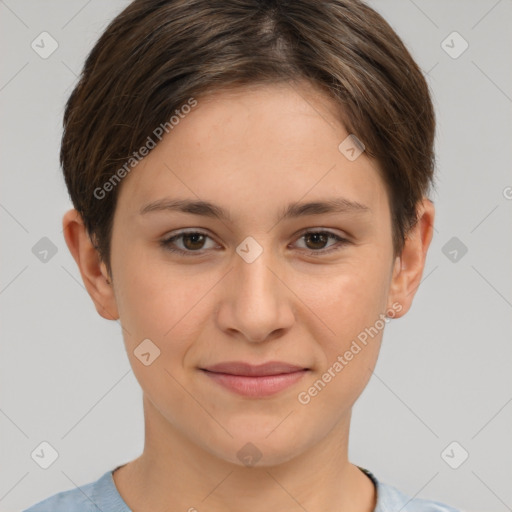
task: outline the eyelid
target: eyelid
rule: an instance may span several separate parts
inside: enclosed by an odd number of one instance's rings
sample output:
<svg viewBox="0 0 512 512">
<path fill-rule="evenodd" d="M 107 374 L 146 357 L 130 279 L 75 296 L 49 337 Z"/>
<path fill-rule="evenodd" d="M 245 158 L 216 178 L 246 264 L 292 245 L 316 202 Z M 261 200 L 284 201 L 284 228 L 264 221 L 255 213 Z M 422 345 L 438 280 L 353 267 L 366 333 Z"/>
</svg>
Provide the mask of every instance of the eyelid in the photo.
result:
<svg viewBox="0 0 512 512">
<path fill-rule="evenodd" d="M 311 250 L 300 248 L 300 251 L 311 256 L 322 256 L 339 250 L 348 244 L 352 243 L 349 236 L 342 236 L 330 230 L 329 228 L 316 227 L 314 228 L 304 228 L 294 235 L 294 243 L 307 234 L 325 234 L 336 239 L 336 243 L 325 249 Z M 184 235 L 191 234 L 200 234 L 215 241 L 213 237 L 207 232 L 199 228 L 187 228 L 171 234 L 165 237 L 160 241 L 160 245 L 166 250 L 170 252 L 190 256 L 202 256 L 210 249 L 201 249 L 196 251 L 188 250 L 183 250 L 179 248 L 171 247 L 172 241 L 179 238 Z"/>
<path fill-rule="evenodd" d="M 298 231 L 294 236 L 299 238 L 305 234 L 312 233 L 326 233 L 343 239 L 350 240 L 350 235 L 346 232 L 342 231 L 341 233 L 337 233 L 330 228 L 322 227 L 315 227 L 313 228 L 304 228 Z"/>
<path fill-rule="evenodd" d="M 183 235 L 192 234 L 197 234 L 202 235 L 215 241 L 213 237 L 209 233 L 198 228 L 187 228 L 189 229 L 179 230 L 179 231 L 166 236 L 160 241 L 160 245 L 165 249 L 171 252 L 180 253 L 190 255 L 199 255 L 204 253 L 205 249 L 203 249 L 196 251 L 186 251 L 179 248 L 171 248 L 171 244 L 173 240 L 178 239 Z"/>
<path fill-rule="evenodd" d="M 346 245 L 352 243 L 349 236 L 341 235 L 332 231 L 328 228 L 316 227 L 318 228 L 306 228 L 298 232 L 295 236 L 295 242 L 301 239 L 304 235 L 309 234 L 325 234 L 336 239 L 336 243 L 332 245 L 325 249 L 314 250 L 306 249 L 302 249 L 300 250 L 308 255 L 316 256 L 320 256 L 330 254 L 331 252 L 335 252 L 341 249 Z"/>
</svg>

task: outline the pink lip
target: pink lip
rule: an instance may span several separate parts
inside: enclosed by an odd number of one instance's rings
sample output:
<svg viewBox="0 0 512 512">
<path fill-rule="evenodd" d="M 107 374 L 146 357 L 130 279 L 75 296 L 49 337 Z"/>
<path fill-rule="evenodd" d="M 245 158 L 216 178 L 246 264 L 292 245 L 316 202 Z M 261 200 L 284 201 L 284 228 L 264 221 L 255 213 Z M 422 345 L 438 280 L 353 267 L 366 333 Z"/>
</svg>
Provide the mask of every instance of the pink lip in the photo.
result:
<svg viewBox="0 0 512 512">
<path fill-rule="evenodd" d="M 262 397 L 274 394 L 290 386 L 300 380 L 309 369 L 298 366 L 279 362 L 270 362 L 260 365 L 252 365 L 241 362 L 229 362 L 219 364 L 202 369 L 206 375 L 224 387 L 240 395 L 255 397 Z"/>
</svg>

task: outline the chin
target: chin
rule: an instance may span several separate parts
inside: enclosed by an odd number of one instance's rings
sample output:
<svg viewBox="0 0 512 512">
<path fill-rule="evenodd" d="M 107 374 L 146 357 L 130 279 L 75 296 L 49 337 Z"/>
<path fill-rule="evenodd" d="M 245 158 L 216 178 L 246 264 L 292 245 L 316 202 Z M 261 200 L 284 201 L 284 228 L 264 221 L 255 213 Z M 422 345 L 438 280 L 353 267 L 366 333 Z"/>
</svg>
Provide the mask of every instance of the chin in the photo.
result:
<svg viewBox="0 0 512 512">
<path fill-rule="evenodd" d="M 237 466 L 250 468 L 254 467 L 258 468 L 278 466 L 287 462 L 295 458 L 307 449 L 307 443 L 302 443 L 288 432 L 284 430 L 279 435 L 275 432 L 269 435 L 269 429 L 263 429 L 258 434 L 253 428 L 252 435 L 242 431 L 238 435 L 232 431 L 233 438 L 222 440 L 222 446 L 218 445 L 214 447 L 211 440 L 208 448 L 211 453 L 217 457 Z"/>
</svg>

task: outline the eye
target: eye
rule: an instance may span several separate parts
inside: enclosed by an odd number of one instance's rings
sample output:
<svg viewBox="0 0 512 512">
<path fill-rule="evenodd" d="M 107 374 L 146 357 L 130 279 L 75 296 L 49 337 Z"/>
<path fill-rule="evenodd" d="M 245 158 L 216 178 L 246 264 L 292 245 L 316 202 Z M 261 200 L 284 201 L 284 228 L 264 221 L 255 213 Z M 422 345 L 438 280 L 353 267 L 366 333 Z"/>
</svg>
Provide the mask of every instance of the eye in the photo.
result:
<svg viewBox="0 0 512 512">
<path fill-rule="evenodd" d="M 198 231 L 179 232 L 170 237 L 160 241 L 160 245 L 168 251 L 189 256 L 201 256 L 208 247 L 204 247 L 207 239 L 211 239 L 211 237 L 205 233 Z M 311 230 L 302 233 L 298 240 L 304 239 L 306 243 L 305 252 L 310 255 L 316 256 L 321 255 L 339 250 L 344 246 L 350 243 L 347 239 L 343 238 L 336 234 L 329 231 L 312 231 Z M 330 249 L 325 249 L 325 245 L 329 239 L 333 240 L 338 243 L 331 244 Z M 176 247 L 178 239 L 184 248 Z"/>
<path fill-rule="evenodd" d="M 311 249 L 306 251 L 309 254 L 315 256 L 333 252 L 339 250 L 344 246 L 350 242 L 347 239 L 343 238 L 336 234 L 329 231 L 308 231 L 301 234 L 299 240 L 305 239 L 306 245 L 306 249 Z M 330 248 L 326 250 L 324 249 L 325 245 L 329 239 L 333 240 L 338 243 L 331 244 Z M 312 248 L 316 250 L 311 250 Z"/>
<path fill-rule="evenodd" d="M 194 231 L 182 232 L 161 241 L 160 244 L 168 251 L 182 254 L 191 255 L 191 253 L 197 253 L 202 254 L 201 250 L 204 249 L 205 240 L 211 238 L 205 233 Z M 175 247 L 175 241 L 182 239 L 184 249 Z"/>
</svg>

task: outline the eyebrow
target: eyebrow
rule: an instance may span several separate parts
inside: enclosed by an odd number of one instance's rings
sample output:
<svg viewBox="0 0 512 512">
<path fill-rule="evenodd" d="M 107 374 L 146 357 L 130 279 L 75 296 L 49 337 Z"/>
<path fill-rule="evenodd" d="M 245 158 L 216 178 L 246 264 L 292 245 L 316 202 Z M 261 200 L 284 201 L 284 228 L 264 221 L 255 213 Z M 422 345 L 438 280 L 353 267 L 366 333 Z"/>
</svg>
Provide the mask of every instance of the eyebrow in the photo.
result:
<svg viewBox="0 0 512 512">
<path fill-rule="evenodd" d="M 287 207 L 283 208 L 278 216 L 278 221 L 312 215 L 317 215 L 329 213 L 347 213 L 370 212 L 371 210 L 368 206 L 345 198 L 328 198 L 328 199 L 302 203 L 298 202 L 290 203 Z M 139 213 L 142 215 L 152 212 L 165 211 L 174 211 L 218 219 L 232 222 L 229 212 L 223 208 L 208 201 L 199 200 L 179 199 L 164 198 L 148 203 L 142 206 Z"/>
</svg>

